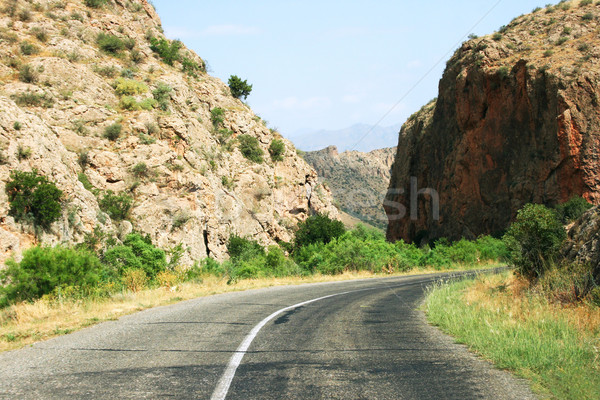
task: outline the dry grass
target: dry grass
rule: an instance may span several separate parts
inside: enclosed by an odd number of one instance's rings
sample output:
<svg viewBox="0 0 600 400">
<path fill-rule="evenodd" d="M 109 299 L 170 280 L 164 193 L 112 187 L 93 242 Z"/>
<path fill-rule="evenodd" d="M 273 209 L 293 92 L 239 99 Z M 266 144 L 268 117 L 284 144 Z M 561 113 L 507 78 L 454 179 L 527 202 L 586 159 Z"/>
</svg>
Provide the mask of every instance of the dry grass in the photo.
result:
<svg viewBox="0 0 600 400">
<path fill-rule="evenodd" d="M 243 280 L 231 285 L 226 284 L 226 280 L 211 276 L 205 277 L 202 283 L 186 283 L 170 288 L 149 289 L 136 292 L 124 292 L 103 300 L 71 300 L 63 301 L 43 299 L 30 303 L 17 304 L 0 311 L 0 351 L 14 350 L 36 342 L 49 339 L 56 336 L 69 333 L 100 322 L 117 319 L 122 316 L 150 308 L 182 301 L 216 294 L 277 286 L 294 285 L 308 283 L 329 282 L 371 278 L 385 276 L 394 276 L 441 272 L 433 269 L 419 269 L 403 274 L 376 275 L 368 272 L 346 272 L 340 275 L 332 276 L 317 275 L 305 277 L 267 278 L 263 279 Z"/>
<path fill-rule="evenodd" d="M 531 289 L 526 281 L 507 274 L 494 276 L 481 276 L 476 280 L 436 286 L 428 296 L 425 307 L 430 321 L 499 367 L 512 371 L 520 376 L 531 380 L 534 389 L 547 397 L 561 399 L 600 399 L 600 308 L 590 304 L 580 303 L 569 305 L 549 301 L 547 297 L 536 288 Z"/>
</svg>

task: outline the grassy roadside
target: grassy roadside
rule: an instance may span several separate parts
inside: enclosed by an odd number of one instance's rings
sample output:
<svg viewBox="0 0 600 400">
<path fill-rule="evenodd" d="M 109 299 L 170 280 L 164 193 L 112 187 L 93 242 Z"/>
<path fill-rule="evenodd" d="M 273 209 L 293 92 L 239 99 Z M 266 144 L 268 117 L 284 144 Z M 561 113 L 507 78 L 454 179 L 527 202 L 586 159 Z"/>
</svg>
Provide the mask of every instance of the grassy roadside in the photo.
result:
<svg viewBox="0 0 600 400">
<path fill-rule="evenodd" d="M 569 399 L 600 399 L 600 308 L 587 305 L 566 306 L 551 303 L 542 295 L 529 291 L 527 283 L 514 277 L 509 273 L 491 276 L 483 275 L 475 279 L 448 284 L 442 284 L 432 288 L 426 300 L 425 309 L 429 321 L 500 368 L 509 370 L 531 381 L 535 391 L 550 398 Z"/>
<path fill-rule="evenodd" d="M 0 310 L 0 352 L 21 348 L 30 344 L 57 336 L 73 332 L 100 322 L 117 319 L 122 316 L 146 309 L 200 297 L 222 293 L 278 286 L 323 282 L 333 282 L 338 281 L 444 272 L 444 270 L 429 268 L 418 268 L 408 272 L 391 274 L 375 274 L 367 271 L 355 272 L 347 272 L 337 275 L 324 275 L 318 274 L 302 277 L 268 278 L 241 280 L 233 284 L 227 284 L 227 279 L 209 275 L 204 277 L 201 283 L 186 282 L 171 288 L 164 287 L 144 290 L 137 292 L 126 291 L 114 295 L 106 299 L 68 300 L 60 301 L 43 298 L 35 301 L 16 304 L 4 309 Z M 467 266 L 463 269 L 472 269 L 499 266 L 496 264 Z"/>
</svg>

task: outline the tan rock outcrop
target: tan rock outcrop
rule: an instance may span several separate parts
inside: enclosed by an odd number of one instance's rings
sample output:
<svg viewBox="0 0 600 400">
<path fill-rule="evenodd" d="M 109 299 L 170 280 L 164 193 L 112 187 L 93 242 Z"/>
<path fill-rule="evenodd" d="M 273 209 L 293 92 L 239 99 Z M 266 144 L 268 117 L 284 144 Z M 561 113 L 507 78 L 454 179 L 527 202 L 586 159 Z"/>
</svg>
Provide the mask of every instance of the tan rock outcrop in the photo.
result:
<svg viewBox="0 0 600 400">
<path fill-rule="evenodd" d="M 156 245 L 168 249 L 181 243 L 187 251 L 183 261 L 188 264 L 209 256 L 219 259 L 226 258 L 226 244 L 230 234 L 252 237 L 267 246 L 280 240 L 289 241 L 296 224 L 313 212 L 325 212 L 334 217 L 338 215 L 329 191 L 318 183 L 316 172 L 297 154 L 293 144 L 270 130 L 245 104 L 231 96 L 228 87 L 218 79 L 196 70 L 196 77 L 182 71 L 182 64 L 166 65 L 150 48 L 148 36 L 162 37 L 159 18 L 151 5 L 145 0 L 110 2 L 101 9 L 89 9 L 80 1 L 63 2 L 65 7 L 43 0 L 36 3 L 18 2 L 19 6 L 31 10 L 31 20 L 20 22 L 16 16 L 0 13 L 0 148 L 6 160 L 0 166 L 0 263 L 34 244 L 78 244 L 97 227 L 106 233 L 122 236 L 134 229 L 150 236 Z M 17 223 L 10 217 L 5 185 L 12 170 L 28 171 L 36 169 L 56 184 L 64 193 L 63 217 L 46 232 L 36 231 L 26 224 Z M 152 91 L 164 82 L 172 88 L 167 109 L 153 108 L 146 110 L 125 109 L 113 87 L 115 79 L 122 74 L 147 86 L 148 90 L 133 96 L 137 102 L 153 98 Z M 99 208 L 98 197 L 108 190 L 133 196 L 134 205 L 127 222 L 114 222 Z M 234 140 L 240 133 L 257 137 L 266 159 L 261 165 L 245 159 Z M 99 33 L 111 34 L 130 41 L 131 50 L 124 48 L 116 58 L 101 51 L 95 41 Z M 210 111 L 217 107 L 225 110 L 223 128 L 232 131 L 231 137 L 224 142 L 212 124 Z M 20 102 L 18 97 L 28 93 L 44 94 L 54 102 L 48 108 Z M 286 148 L 284 160 L 276 163 L 269 159 L 268 147 L 273 139 L 283 140 Z M 103 137 L 104 129 L 115 122 L 123 125 L 119 140 L 111 141 Z M 19 67 L 27 64 L 31 66 L 36 77 L 27 83 L 19 79 Z M 184 46 L 179 52 L 201 66 L 204 61 Z M 24 40 L 37 47 L 37 54 L 25 55 L 20 47 Z M 78 178 L 84 173 L 94 188 L 86 190 Z M 132 168 L 142 162 L 147 166 L 146 174 L 136 174 Z M 42 42 L 38 39 L 33 28 L 44 31 L 48 37 Z M 18 157 L 18 148 L 30 150 L 29 158 Z"/>
</svg>

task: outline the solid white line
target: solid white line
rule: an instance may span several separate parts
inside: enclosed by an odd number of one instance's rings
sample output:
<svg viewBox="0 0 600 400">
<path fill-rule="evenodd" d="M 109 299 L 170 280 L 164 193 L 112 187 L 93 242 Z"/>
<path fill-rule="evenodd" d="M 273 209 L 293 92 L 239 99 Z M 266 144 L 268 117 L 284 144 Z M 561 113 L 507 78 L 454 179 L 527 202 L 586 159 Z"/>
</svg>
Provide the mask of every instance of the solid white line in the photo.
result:
<svg viewBox="0 0 600 400">
<path fill-rule="evenodd" d="M 293 305 L 279 310 L 264 319 L 252 329 L 234 353 L 230 360 L 224 373 L 218 383 L 212 395 L 211 400 L 224 400 L 226 397 L 232 381 L 239 366 L 244 356 L 252 342 L 262 328 L 271 320 L 280 314 L 289 310 L 296 308 L 318 301 L 328 298 L 349 293 L 351 292 L 343 292 L 314 299 Z"/>
</svg>

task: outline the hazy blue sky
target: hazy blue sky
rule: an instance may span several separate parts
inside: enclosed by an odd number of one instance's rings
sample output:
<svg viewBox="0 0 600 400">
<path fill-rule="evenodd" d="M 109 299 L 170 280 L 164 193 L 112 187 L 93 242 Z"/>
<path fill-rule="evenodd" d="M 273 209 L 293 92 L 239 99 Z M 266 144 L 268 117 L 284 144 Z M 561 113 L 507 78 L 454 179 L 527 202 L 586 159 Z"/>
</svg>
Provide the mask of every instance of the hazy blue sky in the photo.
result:
<svg viewBox="0 0 600 400">
<path fill-rule="evenodd" d="M 257 113 L 285 135 L 290 135 L 303 128 L 317 129 L 339 129 L 358 123 L 376 124 L 386 113 L 390 113 L 380 124 L 386 126 L 401 122 L 437 94 L 437 86 L 447 60 L 470 32 L 480 35 L 491 33 L 514 18 L 544 4 L 537 0 L 484 0 L 424 1 L 378 0 L 373 1 L 277 0 L 234 1 L 154 0 L 168 38 L 181 40 L 208 62 L 213 74 L 226 82 L 230 75 L 236 74 L 255 86 L 247 101 Z"/>
</svg>

